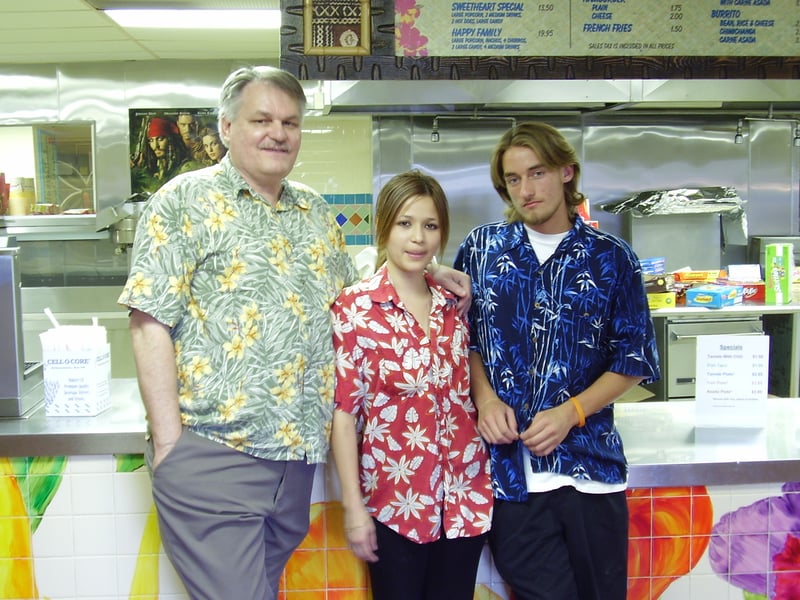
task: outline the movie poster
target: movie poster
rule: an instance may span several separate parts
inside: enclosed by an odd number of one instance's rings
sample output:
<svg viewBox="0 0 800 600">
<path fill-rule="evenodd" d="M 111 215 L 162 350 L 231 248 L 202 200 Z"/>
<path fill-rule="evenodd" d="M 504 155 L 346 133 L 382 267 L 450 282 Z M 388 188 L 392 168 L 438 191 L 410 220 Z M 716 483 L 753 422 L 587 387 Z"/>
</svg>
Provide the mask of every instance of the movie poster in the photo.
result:
<svg viewBox="0 0 800 600">
<path fill-rule="evenodd" d="M 141 193 L 149 195 L 177 174 L 198 169 L 218 163 L 227 151 L 219 136 L 215 108 L 187 109 L 129 109 L 131 190 L 133 194 Z"/>
</svg>

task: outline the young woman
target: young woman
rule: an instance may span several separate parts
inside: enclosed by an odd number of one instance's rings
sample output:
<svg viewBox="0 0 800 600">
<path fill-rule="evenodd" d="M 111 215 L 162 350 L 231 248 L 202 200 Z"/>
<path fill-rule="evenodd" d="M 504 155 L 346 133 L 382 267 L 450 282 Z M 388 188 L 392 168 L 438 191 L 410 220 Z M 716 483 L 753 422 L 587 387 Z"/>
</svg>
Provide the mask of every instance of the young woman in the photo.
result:
<svg viewBox="0 0 800 600">
<path fill-rule="evenodd" d="M 337 357 L 336 408 L 333 421 L 332 448 L 341 485 L 346 537 L 353 552 L 368 563 L 374 600 L 472 600 L 478 564 L 493 512 L 488 453 L 476 427 L 476 412 L 469 395 L 469 336 L 465 320 L 457 313 L 455 297 L 434 282 L 425 269 L 446 244 L 450 225 L 446 196 L 436 180 L 415 170 L 393 177 L 378 194 L 376 213 L 377 273 L 344 290 L 333 307 L 334 344 Z"/>
</svg>

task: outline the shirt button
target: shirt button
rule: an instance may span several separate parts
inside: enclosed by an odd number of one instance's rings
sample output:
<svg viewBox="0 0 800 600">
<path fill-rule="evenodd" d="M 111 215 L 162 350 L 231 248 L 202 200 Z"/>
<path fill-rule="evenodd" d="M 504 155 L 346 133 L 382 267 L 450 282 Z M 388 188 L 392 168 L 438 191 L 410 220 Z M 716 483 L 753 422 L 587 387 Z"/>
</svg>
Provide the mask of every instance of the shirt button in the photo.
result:
<svg viewBox="0 0 800 600">
<path fill-rule="evenodd" d="M 530 367 L 528 371 L 529 376 L 534 377 L 536 374 L 536 370 L 534 367 Z"/>
</svg>

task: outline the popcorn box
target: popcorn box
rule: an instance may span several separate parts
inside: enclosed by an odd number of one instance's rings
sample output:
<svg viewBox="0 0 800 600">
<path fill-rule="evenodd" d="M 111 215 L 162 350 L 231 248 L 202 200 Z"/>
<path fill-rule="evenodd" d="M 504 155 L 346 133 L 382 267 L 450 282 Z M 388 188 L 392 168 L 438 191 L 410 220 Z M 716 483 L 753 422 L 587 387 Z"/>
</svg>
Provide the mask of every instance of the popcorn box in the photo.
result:
<svg viewBox="0 0 800 600">
<path fill-rule="evenodd" d="M 105 328 L 97 327 L 93 329 L 102 329 L 102 337 L 82 336 L 75 332 L 71 332 L 72 341 L 65 341 L 64 330 L 78 329 L 78 326 L 53 328 L 39 335 L 42 342 L 43 381 L 46 416 L 96 416 L 110 407 L 110 383 L 111 377 L 110 346 L 105 340 Z"/>
<path fill-rule="evenodd" d="M 712 284 L 696 286 L 691 288 L 686 291 L 686 306 L 699 306 L 711 308 L 720 308 L 737 304 L 741 304 L 743 300 L 743 291 L 742 286 L 734 285 L 719 285 Z"/>
</svg>

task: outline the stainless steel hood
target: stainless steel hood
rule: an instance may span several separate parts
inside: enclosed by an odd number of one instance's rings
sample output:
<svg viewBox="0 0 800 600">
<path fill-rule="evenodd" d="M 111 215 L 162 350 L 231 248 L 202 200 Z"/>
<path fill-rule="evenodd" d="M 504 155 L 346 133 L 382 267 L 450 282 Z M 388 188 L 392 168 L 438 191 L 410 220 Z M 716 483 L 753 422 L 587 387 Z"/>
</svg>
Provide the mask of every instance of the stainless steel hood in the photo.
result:
<svg viewBox="0 0 800 600">
<path fill-rule="evenodd" d="M 741 113 L 767 113 L 795 117 L 800 115 L 800 81 L 796 80 L 510 80 L 394 81 L 316 81 L 310 95 L 314 99 L 312 108 L 321 113 L 367 112 L 374 114 L 465 112 L 499 113 L 520 112 L 528 113 L 629 111 L 666 110 L 688 111 L 720 110 Z"/>
</svg>

